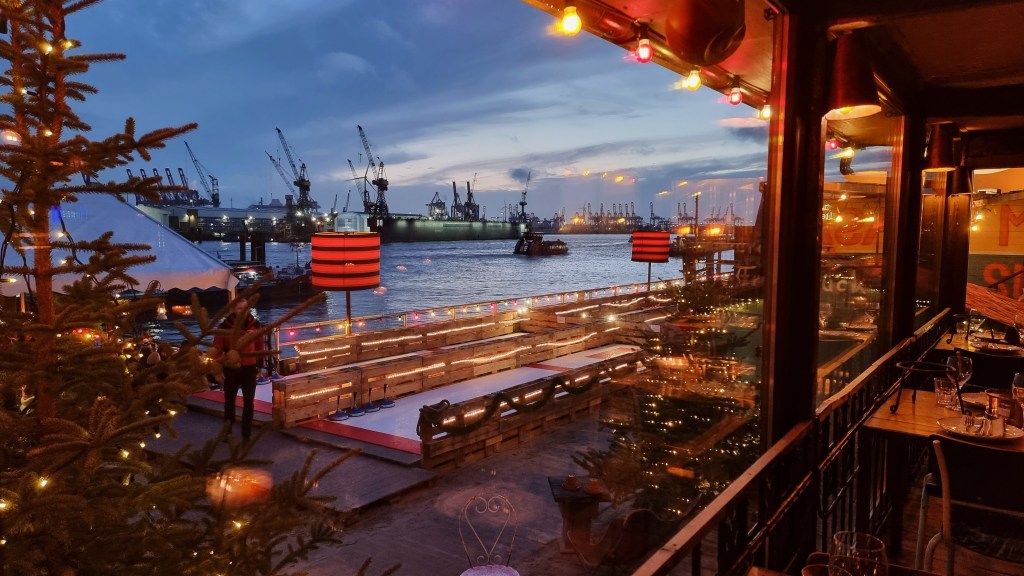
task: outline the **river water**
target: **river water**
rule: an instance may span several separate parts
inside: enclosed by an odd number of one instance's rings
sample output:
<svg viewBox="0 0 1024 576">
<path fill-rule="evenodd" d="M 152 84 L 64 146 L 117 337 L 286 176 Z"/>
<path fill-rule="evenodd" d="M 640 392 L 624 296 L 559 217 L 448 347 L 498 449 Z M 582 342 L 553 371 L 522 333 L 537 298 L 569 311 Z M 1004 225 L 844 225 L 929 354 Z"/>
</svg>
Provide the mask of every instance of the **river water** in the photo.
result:
<svg viewBox="0 0 1024 576">
<path fill-rule="evenodd" d="M 476 303 L 647 282 L 647 263 L 631 262 L 630 235 L 546 235 L 544 239 L 562 239 L 569 245 L 569 253 L 563 256 L 529 257 L 512 254 L 516 240 L 500 240 L 385 244 L 381 246 L 381 289 L 351 292 L 353 317 L 383 315 Z M 328 292 L 326 302 L 314 304 L 286 325 L 343 319 L 346 315 L 345 292 Z M 267 264 L 273 267 L 294 264 L 303 265 L 310 260 L 309 244 L 296 247 L 288 244 L 268 243 L 266 247 Z M 262 322 L 275 320 L 294 308 L 298 301 L 274 301 L 257 304 L 257 314 Z M 198 245 L 210 254 L 226 260 L 239 259 L 238 243 L 204 242 Z M 668 263 L 651 265 L 652 281 L 679 277 L 680 259 L 671 259 Z"/>
</svg>

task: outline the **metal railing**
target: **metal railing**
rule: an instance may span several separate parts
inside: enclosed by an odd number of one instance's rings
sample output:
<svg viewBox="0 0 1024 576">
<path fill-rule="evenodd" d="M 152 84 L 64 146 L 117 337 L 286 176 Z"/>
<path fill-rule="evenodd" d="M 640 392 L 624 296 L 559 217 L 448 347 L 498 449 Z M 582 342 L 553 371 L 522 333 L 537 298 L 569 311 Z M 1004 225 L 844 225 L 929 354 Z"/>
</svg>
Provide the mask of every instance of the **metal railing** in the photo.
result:
<svg viewBox="0 0 1024 576">
<path fill-rule="evenodd" d="M 648 292 L 648 284 L 643 282 L 614 286 L 503 299 L 409 311 L 392 314 L 364 316 L 353 318 L 350 327 L 345 319 L 320 321 L 279 327 L 273 333 L 272 342 L 274 349 L 281 350 L 284 358 L 294 355 L 294 346 L 308 340 L 354 333 L 371 332 L 458 319 L 484 316 L 502 312 L 561 305 L 569 303 L 580 303 L 596 299 L 627 294 L 642 294 Z M 650 284 L 650 292 L 663 290 L 670 285 L 677 285 L 683 282 L 683 278 L 670 278 Z"/>
<path fill-rule="evenodd" d="M 896 367 L 898 362 L 923 358 L 953 322 L 949 310 L 945 310 L 889 351 L 817 408 L 815 419 L 795 426 L 723 492 L 633 572 L 633 576 L 649 576 L 667 574 L 746 574 L 754 564 L 788 572 L 799 565 L 814 548 L 827 549 L 826 538 L 836 530 L 847 529 L 879 533 L 899 510 L 892 510 L 891 489 L 884 480 L 886 462 L 884 448 L 862 434 L 863 426 L 873 411 L 883 405 L 908 376 Z"/>
</svg>

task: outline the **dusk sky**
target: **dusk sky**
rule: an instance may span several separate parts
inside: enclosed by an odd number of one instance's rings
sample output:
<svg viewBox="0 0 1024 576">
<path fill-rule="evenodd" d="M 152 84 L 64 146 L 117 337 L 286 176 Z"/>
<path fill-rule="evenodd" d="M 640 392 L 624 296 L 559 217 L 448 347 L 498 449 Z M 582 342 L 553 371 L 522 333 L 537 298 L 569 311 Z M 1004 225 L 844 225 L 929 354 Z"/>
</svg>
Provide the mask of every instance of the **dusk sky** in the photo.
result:
<svg viewBox="0 0 1024 576">
<path fill-rule="evenodd" d="M 633 62 L 627 51 L 585 33 L 571 39 L 554 34 L 554 18 L 517 0 L 235 0 L 109 0 L 68 20 L 68 35 L 81 41 L 85 52 L 119 52 L 128 55 L 124 62 L 95 65 L 83 79 L 101 91 L 76 109 L 92 127 L 95 140 L 120 130 L 126 117 L 135 117 L 139 132 L 197 121 L 199 129 L 156 153 L 153 162 L 132 164 L 133 171 L 184 167 L 193 187 L 202 190 L 183 141 L 187 141 L 203 165 L 219 180 L 223 205 L 241 207 L 290 194 L 266 153 L 279 157 L 290 173 L 274 128 L 280 128 L 307 169 L 314 199 L 326 209 L 343 207 L 351 190 L 350 208 L 360 209 L 361 182 L 352 182 L 348 158 L 362 175 L 365 158 L 356 125 L 362 125 L 391 182 L 386 196 L 392 212 L 423 213 L 436 191 L 450 204 L 454 179 L 464 199 L 466 182 L 475 179 L 474 194 L 490 218 L 502 215 L 503 206 L 518 203 L 529 172 L 528 211 L 544 218 L 564 209 L 567 218 L 589 205 L 592 212 L 631 202 L 639 215 L 672 216 L 683 201 L 693 215 L 693 192 L 701 191 L 701 216 L 734 202 L 736 214 L 751 220 L 757 207 L 756 181 L 765 171 L 767 127 L 747 105 L 731 106 L 713 89 L 688 92 L 674 87 L 681 77 L 656 65 Z"/>
</svg>

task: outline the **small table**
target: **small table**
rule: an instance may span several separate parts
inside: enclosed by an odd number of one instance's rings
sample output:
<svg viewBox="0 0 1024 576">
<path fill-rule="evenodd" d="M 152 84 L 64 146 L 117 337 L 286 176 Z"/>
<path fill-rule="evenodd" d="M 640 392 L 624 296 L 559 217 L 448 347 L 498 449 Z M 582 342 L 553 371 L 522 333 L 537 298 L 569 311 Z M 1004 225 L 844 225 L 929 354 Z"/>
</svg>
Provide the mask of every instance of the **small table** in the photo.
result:
<svg viewBox="0 0 1024 576">
<path fill-rule="evenodd" d="M 919 446 L 930 451 L 929 436 L 944 433 L 937 420 L 956 415 L 960 412 L 937 405 L 934 392 L 926 390 L 916 390 L 916 401 L 905 395 L 894 414 L 890 409 L 891 397 L 869 416 L 864 425 L 865 430 L 881 437 L 897 446 Z M 889 451 L 890 456 L 886 466 L 886 484 L 892 491 L 893 512 L 889 548 L 898 552 L 902 543 L 902 531 L 903 509 L 909 489 L 910 463 L 902 456 L 903 450 Z M 1024 451 L 1024 439 L 999 443 L 1001 448 Z M 871 457 L 865 454 L 862 458 Z"/>
<path fill-rule="evenodd" d="M 590 477 L 577 477 L 580 486 L 572 491 L 562 486 L 566 478 L 562 476 L 549 476 L 548 480 L 553 498 L 558 504 L 562 515 L 562 536 L 559 549 L 563 553 L 575 553 L 566 534 L 571 530 L 576 534 L 585 535 L 589 541 L 593 519 L 597 516 L 600 502 L 612 500 L 610 495 L 602 484 L 601 491 L 596 493 L 590 493 L 584 490 Z"/>
</svg>

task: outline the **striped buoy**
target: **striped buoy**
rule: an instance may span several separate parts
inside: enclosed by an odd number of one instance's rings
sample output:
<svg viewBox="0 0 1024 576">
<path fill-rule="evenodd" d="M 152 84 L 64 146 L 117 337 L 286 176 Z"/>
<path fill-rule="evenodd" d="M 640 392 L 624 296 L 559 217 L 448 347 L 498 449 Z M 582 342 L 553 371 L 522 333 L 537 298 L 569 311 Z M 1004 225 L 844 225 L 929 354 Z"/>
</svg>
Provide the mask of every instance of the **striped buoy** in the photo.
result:
<svg viewBox="0 0 1024 576">
<path fill-rule="evenodd" d="M 670 240 L 670 233 L 667 231 L 635 231 L 632 235 L 632 255 L 631 260 L 635 262 L 661 263 L 665 263 L 669 261 Z"/>
<path fill-rule="evenodd" d="M 377 232 L 316 232 L 312 238 L 311 256 L 312 282 L 314 287 L 324 290 L 350 291 L 377 288 L 380 284 L 380 238 Z"/>
</svg>

